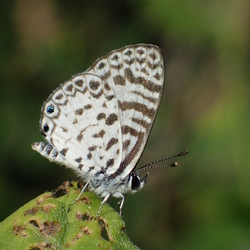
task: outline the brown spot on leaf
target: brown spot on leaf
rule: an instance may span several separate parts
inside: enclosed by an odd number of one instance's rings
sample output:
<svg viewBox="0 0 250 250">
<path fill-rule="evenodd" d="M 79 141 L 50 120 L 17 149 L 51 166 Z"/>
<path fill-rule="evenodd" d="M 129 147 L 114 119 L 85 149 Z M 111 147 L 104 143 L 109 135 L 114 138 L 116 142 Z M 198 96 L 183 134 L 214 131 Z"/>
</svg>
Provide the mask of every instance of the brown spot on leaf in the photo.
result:
<svg viewBox="0 0 250 250">
<path fill-rule="evenodd" d="M 34 207 L 25 211 L 24 215 L 26 216 L 27 215 L 34 215 L 38 212 L 39 208 L 37 205 L 36 207 Z"/>
<path fill-rule="evenodd" d="M 88 221 L 89 221 L 93 218 L 87 213 L 85 213 L 83 214 L 79 212 L 77 212 L 76 215 L 77 220 Z"/>
<path fill-rule="evenodd" d="M 85 197 L 81 198 L 81 202 L 82 200 L 85 204 L 89 205 L 87 204 L 91 204 L 90 199 L 88 196 L 83 196 Z"/>
<path fill-rule="evenodd" d="M 42 203 L 47 199 L 53 196 L 49 193 L 47 193 L 45 194 L 37 200 L 37 204 L 41 204 Z"/>
<path fill-rule="evenodd" d="M 84 233 L 89 235 L 93 233 L 93 231 L 89 228 L 87 227 L 89 226 L 86 226 L 79 229 L 84 232 Z"/>
<path fill-rule="evenodd" d="M 12 232 L 13 230 L 14 235 L 20 235 L 21 237 L 25 237 L 27 236 L 27 232 L 25 231 L 26 227 L 25 225 L 16 225 L 14 226 Z"/>
<path fill-rule="evenodd" d="M 42 211 L 43 211 L 48 214 L 52 209 L 56 208 L 56 206 L 54 204 L 50 203 L 46 204 L 42 206 Z"/>
<path fill-rule="evenodd" d="M 61 227 L 60 223 L 56 222 L 50 222 L 48 221 L 44 223 L 43 224 L 42 228 L 40 228 L 40 232 L 47 238 L 51 236 L 57 236 L 57 234 L 61 231 Z"/>
</svg>

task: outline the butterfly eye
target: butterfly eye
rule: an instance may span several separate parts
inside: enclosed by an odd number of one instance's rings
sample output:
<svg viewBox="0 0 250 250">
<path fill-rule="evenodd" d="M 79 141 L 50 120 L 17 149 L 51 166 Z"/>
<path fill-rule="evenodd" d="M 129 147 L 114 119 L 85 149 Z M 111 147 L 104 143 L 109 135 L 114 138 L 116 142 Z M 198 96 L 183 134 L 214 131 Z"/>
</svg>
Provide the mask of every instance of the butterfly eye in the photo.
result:
<svg viewBox="0 0 250 250">
<path fill-rule="evenodd" d="M 132 190 L 138 190 L 140 186 L 140 179 L 138 175 L 133 173 L 132 174 L 132 178 L 131 176 L 132 180 L 131 186 Z"/>
<path fill-rule="evenodd" d="M 49 127 L 46 123 L 43 127 L 44 132 L 48 132 L 49 128 Z"/>
<path fill-rule="evenodd" d="M 49 105 L 47 108 L 47 113 L 53 113 L 54 112 L 54 108 L 53 105 Z"/>
</svg>

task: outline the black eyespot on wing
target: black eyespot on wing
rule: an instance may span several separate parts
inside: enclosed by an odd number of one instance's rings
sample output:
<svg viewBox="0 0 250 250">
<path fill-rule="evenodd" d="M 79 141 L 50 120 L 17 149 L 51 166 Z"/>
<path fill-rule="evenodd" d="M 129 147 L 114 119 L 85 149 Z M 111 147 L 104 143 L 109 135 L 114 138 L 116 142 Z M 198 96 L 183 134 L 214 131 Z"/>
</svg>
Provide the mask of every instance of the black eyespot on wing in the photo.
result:
<svg viewBox="0 0 250 250">
<path fill-rule="evenodd" d="M 49 127 L 46 123 L 43 127 L 43 130 L 45 133 L 49 131 Z"/>
<path fill-rule="evenodd" d="M 49 114 L 54 112 L 54 106 L 53 105 L 49 105 L 47 108 L 47 113 L 49 113 Z"/>
</svg>

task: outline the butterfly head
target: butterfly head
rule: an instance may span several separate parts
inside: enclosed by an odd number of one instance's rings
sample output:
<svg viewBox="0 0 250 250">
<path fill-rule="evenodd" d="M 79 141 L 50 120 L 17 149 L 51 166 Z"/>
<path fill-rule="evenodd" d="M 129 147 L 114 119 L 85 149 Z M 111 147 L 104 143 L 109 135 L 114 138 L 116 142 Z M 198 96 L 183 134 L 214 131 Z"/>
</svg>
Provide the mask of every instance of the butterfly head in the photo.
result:
<svg viewBox="0 0 250 250">
<path fill-rule="evenodd" d="M 147 177 L 149 173 L 147 173 L 142 179 L 138 174 L 138 172 L 142 171 L 141 170 L 157 168 L 174 167 L 178 166 L 178 163 L 176 162 L 166 165 L 152 165 L 150 164 L 154 164 L 167 160 L 182 156 L 188 153 L 188 152 L 189 151 L 185 150 L 176 155 L 172 156 L 159 160 L 152 162 L 136 170 L 136 172 L 132 172 L 129 176 L 129 183 L 128 181 L 129 188 L 132 193 L 134 193 L 138 191 L 144 187 L 146 183 Z"/>
<path fill-rule="evenodd" d="M 144 187 L 146 183 L 147 177 L 149 173 L 147 173 L 142 179 L 136 172 L 132 172 L 130 176 L 129 183 L 131 190 L 132 193 L 134 193 L 138 191 Z"/>
</svg>

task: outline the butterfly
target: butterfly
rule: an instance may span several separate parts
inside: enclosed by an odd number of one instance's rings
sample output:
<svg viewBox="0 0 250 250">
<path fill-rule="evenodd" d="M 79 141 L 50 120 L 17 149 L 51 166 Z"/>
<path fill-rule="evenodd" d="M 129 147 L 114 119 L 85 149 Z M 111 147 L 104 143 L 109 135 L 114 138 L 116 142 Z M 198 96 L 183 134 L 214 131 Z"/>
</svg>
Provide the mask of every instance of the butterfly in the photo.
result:
<svg viewBox="0 0 250 250">
<path fill-rule="evenodd" d="M 148 172 L 142 179 L 137 172 L 152 167 L 147 165 L 135 171 L 136 166 L 143 152 L 155 119 L 163 93 L 165 69 L 163 57 L 161 51 L 157 46 L 149 44 L 137 44 L 124 47 L 113 51 L 98 60 L 88 69 L 84 72 L 76 75 L 59 86 L 48 98 L 43 105 L 40 123 L 40 129 L 47 142 L 36 142 L 32 144 L 32 148 L 51 161 L 65 166 L 71 169 L 86 183 L 77 199 L 78 199 L 87 187 L 98 195 L 103 198 L 98 214 L 99 215 L 103 204 L 112 196 L 121 199 L 120 206 L 120 216 L 124 205 L 125 194 L 137 192 L 145 186 Z M 184 151 L 170 159 L 187 153 Z M 177 166 L 176 162 L 169 166 Z"/>
</svg>

